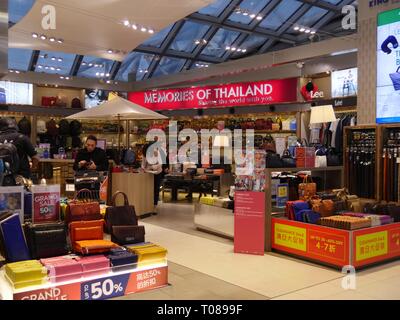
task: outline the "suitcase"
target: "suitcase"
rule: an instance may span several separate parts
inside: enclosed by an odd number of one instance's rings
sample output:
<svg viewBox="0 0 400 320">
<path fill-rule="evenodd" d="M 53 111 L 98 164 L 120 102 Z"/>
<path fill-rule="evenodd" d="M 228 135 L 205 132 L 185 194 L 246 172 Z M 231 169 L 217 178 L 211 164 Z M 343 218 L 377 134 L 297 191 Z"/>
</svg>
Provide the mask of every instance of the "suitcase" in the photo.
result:
<svg viewBox="0 0 400 320">
<path fill-rule="evenodd" d="M 93 221 L 77 221 L 70 223 L 69 228 L 71 244 L 74 252 L 80 253 L 84 255 L 91 254 L 107 252 L 112 248 L 119 246 L 112 242 L 107 240 L 103 240 L 103 232 L 104 220 L 95 220 Z"/>
<path fill-rule="evenodd" d="M 135 226 L 131 225 L 133 226 L 113 226 L 112 228 L 111 237 L 111 241 L 120 245 L 130 244 L 141 243 L 145 241 L 145 227 L 143 226 Z"/>
<path fill-rule="evenodd" d="M 65 224 L 60 222 L 61 223 L 40 224 L 42 225 L 27 224 L 25 227 L 25 233 L 27 238 L 28 246 L 30 250 L 31 255 L 33 259 L 38 259 L 59 256 L 65 255 L 68 253 L 67 236 L 66 231 Z"/>
<path fill-rule="evenodd" d="M 108 259 L 110 260 L 112 271 L 117 272 L 133 269 L 135 269 L 137 266 L 138 259 L 138 255 L 131 252 L 123 248 L 114 248 L 116 249 L 111 249 L 110 254 L 109 256 L 108 254 Z"/>
<path fill-rule="evenodd" d="M 161 263 L 165 262 L 166 258 L 167 250 L 161 246 L 151 243 L 143 243 L 145 244 L 131 245 L 125 246 L 129 251 L 133 253 L 138 255 L 138 267 L 142 267 L 154 264 Z"/>
<path fill-rule="evenodd" d="M 76 280 L 81 278 L 83 272 L 82 265 L 70 256 L 64 256 L 60 257 L 46 259 L 40 259 L 41 263 L 45 266 L 48 271 L 48 275 L 50 282 L 55 283 L 67 281 Z"/>
<path fill-rule="evenodd" d="M 25 260 L 27 261 L 22 261 L 6 264 L 4 269 L 6 278 L 15 289 L 19 289 L 35 285 L 40 285 L 46 282 L 47 276 L 47 270 L 43 266 L 38 260 Z"/>
<path fill-rule="evenodd" d="M 88 277 L 107 274 L 111 270 L 110 265 L 110 261 L 106 256 L 102 255 L 95 255 L 93 256 L 81 257 L 77 257 L 76 260 L 81 265 L 84 277 Z"/>
<path fill-rule="evenodd" d="M 29 251 L 23 230 L 21 224 L 19 214 L 14 214 L 0 221 L 0 227 L 1 239 L 3 243 L 5 256 L 7 262 L 14 262 L 26 260 L 30 260 L 31 259 Z"/>
</svg>

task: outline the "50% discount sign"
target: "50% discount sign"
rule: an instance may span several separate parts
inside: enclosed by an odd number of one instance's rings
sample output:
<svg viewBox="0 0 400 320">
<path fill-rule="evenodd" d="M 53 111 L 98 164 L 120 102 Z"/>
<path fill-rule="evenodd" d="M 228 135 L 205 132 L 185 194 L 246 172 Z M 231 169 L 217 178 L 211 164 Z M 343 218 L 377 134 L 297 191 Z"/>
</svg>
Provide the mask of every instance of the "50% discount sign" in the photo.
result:
<svg viewBox="0 0 400 320">
<path fill-rule="evenodd" d="M 124 294 L 128 279 L 127 277 L 119 276 L 101 279 L 94 280 L 89 282 L 86 282 L 81 285 L 81 300 L 101 300 L 108 299 L 114 297 L 123 296 Z"/>
</svg>

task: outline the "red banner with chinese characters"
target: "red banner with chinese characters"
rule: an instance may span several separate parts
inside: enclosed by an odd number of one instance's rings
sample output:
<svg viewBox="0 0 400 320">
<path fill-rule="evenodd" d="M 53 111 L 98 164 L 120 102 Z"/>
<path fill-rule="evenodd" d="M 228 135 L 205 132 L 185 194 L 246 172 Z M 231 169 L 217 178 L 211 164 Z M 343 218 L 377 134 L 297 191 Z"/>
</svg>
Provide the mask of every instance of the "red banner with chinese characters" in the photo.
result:
<svg viewBox="0 0 400 320">
<path fill-rule="evenodd" d="M 400 256 L 400 223 L 397 223 L 376 227 L 359 230 L 353 232 L 353 265 L 356 267 L 363 266 L 383 261 L 389 259 L 395 258 Z"/>
<path fill-rule="evenodd" d="M 328 264 L 342 267 L 350 264 L 350 234 L 348 231 L 292 221 L 282 219 L 272 218 L 272 248 L 282 251 L 323 262 Z"/>
<path fill-rule="evenodd" d="M 236 191 L 235 196 L 234 240 L 234 253 L 243 253 L 260 255 L 264 255 L 265 237 L 265 192 L 258 192 Z"/>
<path fill-rule="evenodd" d="M 274 103 L 293 102 L 297 102 L 297 86 L 298 82 L 297 78 L 291 78 L 287 79 L 273 80 L 255 82 L 231 84 L 218 86 L 211 86 L 184 88 L 165 90 L 154 90 L 142 92 L 132 92 L 128 94 L 128 100 L 155 111 L 168 110 L 201 108 L 243 106 L 256 105 L 266 105 Z"/>
</svg>

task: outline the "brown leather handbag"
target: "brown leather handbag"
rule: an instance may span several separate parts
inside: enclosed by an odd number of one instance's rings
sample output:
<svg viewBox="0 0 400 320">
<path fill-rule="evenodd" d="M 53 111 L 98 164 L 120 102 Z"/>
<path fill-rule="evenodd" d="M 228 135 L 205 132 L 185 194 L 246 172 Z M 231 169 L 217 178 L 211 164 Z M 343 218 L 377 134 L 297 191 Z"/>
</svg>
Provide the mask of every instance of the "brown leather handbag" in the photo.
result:
<svg viewBox="0 0 400 320">
<path fill-rule="evenodd" d="M 134 206 L 129 205 L 129 201 L 127 195 L 119 190 L 113 194 L 112 200 L 112 206 L 107 207 L 105 215 L 105 231 L 111 234 L 113 226 L 128 226 L 130 225 L 137 226 L 138 222 L 137 223 L 137 218 Z M 116 197 L 121 194 L 124 198 L 124 205 L 120 206 L 116 206 Z"/>
<path fill-rule="evenodd" d="M 303 183 L 299 184 L 299 199 L 304 201 L 308 201 L 309 200 L 314 196 L 316 195 L 317 191 L 317 187 L 316 183 L 313 182 L 311 177 L 307 175 L 307 176 L 304 177 Z"/>
<path fill-rule="evenodd" d="M 65 220 L 67 224 L 74 221 L 82 221 L 99 220 L 103 218 L 100 212 L 100 206 L 98 202 L 92 199 L 92 192 L 88 189 L 81 189 L 76 195 L 74 199 L 70 201 L 66 209 Z M 86 191 L 90 198 L 86 199 L 79 200 L 78 197 Z"/>
</svg>

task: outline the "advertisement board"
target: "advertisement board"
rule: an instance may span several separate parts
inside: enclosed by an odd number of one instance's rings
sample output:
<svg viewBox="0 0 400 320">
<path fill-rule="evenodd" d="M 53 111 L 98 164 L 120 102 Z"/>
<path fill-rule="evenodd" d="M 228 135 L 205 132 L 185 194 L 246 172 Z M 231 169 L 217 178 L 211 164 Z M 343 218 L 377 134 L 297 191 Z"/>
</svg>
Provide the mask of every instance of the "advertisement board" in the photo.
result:
<svg viewBox="0 0 400 320">
<path fill-rule="evenodd" d="M 297 78 L 291 78 L 289 79 L 271 80 L 265 81 L 242 83 L 231 84 L 216 86 L 211 86 L 184 88 L 165 90 L 154 90 L 142 92 L 132 92 L 128 94 L 128 100 L 155 111 L 181 109 L 242 106 L 257 105 L 267 105 L 273 103 L 293 102 L 297 101 Z"/>
<path fill-rule="evenodd" d="M 32 84 L 7 81 L 0 81 L 0 104 L 11 104 L 32 105 L 33 103 L 33 86 Z"/>
<path fill-rule="evenodd" d="M 51 185 L 47 186 L 35 185 L 32 188 L 32 204 L 33 212 L 32 221 L 36 224 L 41 223 L 45 223 L 56 222 L 60 220 L 60 185 Z"/>
<path fill-rule="evenodd" d="M 358 89 L 358 68 L 353 68 L 337 71 L 332 72 L 331 77 L 331 94 L 332 98 L 340 98 L 349 96 L 353 96 L 357 95 Z"/>
<path fill-rule="evenodd" d="M 400 8 L 384 12 L 378 14 L 377 47 L 377 116 L 376 123 L 393 123 L 400 122 L 400 49 L 399 45 L 400 37 Z"/>
</svg>

